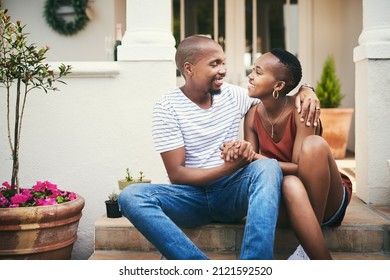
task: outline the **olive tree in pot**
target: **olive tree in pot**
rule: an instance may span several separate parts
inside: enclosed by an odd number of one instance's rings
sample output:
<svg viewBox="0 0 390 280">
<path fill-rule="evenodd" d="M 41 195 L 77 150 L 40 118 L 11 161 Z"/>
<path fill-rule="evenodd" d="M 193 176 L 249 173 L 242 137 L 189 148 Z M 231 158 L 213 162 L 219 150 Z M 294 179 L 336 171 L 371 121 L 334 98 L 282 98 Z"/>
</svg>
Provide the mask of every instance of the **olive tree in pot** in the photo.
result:
<svg viewBox="0 0 390 280">
<path fill-rule="evenodd" d="M 61 78 L 70 73 L 70 66 L 61 65 L 57 72 L 50 69 L 49 65 L 43 63 L 48 47 L 38 48 L 33 44 L 28 44 L 27 35 L 24 31 L 25 26 L 19 21 L 13 23 L 6 10 L 0 9 L 0 93 L 5 97 L 7 126 L 5 133 L 0 133 L 1 138 L 7 134 L 12 160 L 12 169 L 10 182 L 6 181 L 0 187 L 0 259 L 69 259 L 77 236 L 78 224 L 85 201 L 82 197 L 72 192 L 58 189 L 56 185 L 47 181 L 39 181 L 32 187 L 22 187 L 19 182 L 19 155 L 23 118 L 28 96 L 34 90 L 40 90 L 46 93 L 58 89 L 54 86 L 57 82 L 64 83 Z"/>
<path fill-rule="evenodd" d="M 323 126 L 323 136 L 330 146 L 334 158 L 339 159 L 345 158 L 352 117 L 354 110 L 353 108 L 341 108 L 339 107 L 345 95 L 341 93 L 341 85 L 336 73 L 334 58 L 333 56 L 328 56 L 324 64 L 321 77 L 317 83 L 315 91 L 321 105 L 321 122 Z"/>
</svg>

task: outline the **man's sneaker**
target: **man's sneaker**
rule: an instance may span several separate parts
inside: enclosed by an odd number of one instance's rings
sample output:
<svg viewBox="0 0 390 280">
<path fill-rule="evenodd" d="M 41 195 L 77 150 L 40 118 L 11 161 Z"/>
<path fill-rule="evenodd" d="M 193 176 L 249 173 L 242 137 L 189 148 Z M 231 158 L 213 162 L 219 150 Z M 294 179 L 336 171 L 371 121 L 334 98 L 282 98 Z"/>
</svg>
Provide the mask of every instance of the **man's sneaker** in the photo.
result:
<svg viewBox="0 0 390 280">
<path fill-rule="evenodd" d="M 310 260 L 310 258 L 309 258 L 301 245 L 299 245 L 295 251 L 288 259 L 289 260 Z"/>
</svg>

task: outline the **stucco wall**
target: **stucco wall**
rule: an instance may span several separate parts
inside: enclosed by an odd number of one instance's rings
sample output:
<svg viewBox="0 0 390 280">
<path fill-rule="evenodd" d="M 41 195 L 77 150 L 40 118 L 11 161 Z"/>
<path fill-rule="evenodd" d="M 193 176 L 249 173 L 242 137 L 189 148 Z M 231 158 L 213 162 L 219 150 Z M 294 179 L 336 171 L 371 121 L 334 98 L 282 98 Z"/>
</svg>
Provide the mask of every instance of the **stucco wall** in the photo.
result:
<svg viewBox="0 0 390 280">
<path fill-rule="evenodd" d="M 134 176 L 140 170 L 154 182 L 168 182 L 160 156 L 154 150 L 151 134 L 151 111 L 156 99 L 175 85 L 175 67 L 173 58 L 164 60 L 108 62 L 67 60 L 68 56 L 64 54 L 59 61 L 73 66 L 73 74 L 63 79 L 68 85 L 58 85 L 61 91 L 53 93 L 31 92 L 28 97 L 20 145 L 20 184 L 25 187 L 32 186 L 36 180 L 48 180 L 57 184 L 59 188 L 76 192 L 83 196 L 86 201 L 72 258 L 77 259 L 88 259 L 93 252 L 94 244 L 94 224 L 105 211 L 104 201 L 112 190 L 118 189 L 117 180 L 125 177 L 125 168 L 129 167 Z M 0 178 L 4 181 L 10 181 L 12 163 L 6 133 L 5 94 L 0 94 L 0 138 Z M 31 30 L 30 42 L 36 41 L 39 46 L 46 37 L 36 30 Z M 47 53 L 63 54 L 55 46 Z M 72 40 L 84 40 L 88 35 L 84 34 Z M 46 38 L 65 40 L 52 34 Z M 107 3 L 112 1 L 99 0 L 93 3 Z M 29 9 L 32 14 L 41 12 Z M 24 11 L 27 7 L 18 7 Z M 54 66 L 57 62 L 49 62 Z"/>
<path fill-rule="evenodd" d="M 93 19 L 88 22 L 85 28 L 76 34 L 71 36 L 64 36 L 57 33 L 51 29 L 44 19 L 43 15 L 45 0 L 3 0 L 3 7 L 8 9 L 10 14 L 15 21 L 20 20 L 25 24 L 27 24 L 26 31 L 30 33 L 29 40 L 40 46 L 48 45 L 51 49 L 47 57 L 48 61 L 106 61 L 108 58 L 105 48 L 105 37 L 108 36 L 115 38 L 115 29 L 116 23 L 122 23 L 123 31 L 125 30 L 125 12 L 126 0 L 89 0 L 89 6 L 93 12 Z"/>
<path fill-rule="evenodd" d="M 313 85 L 319 80 L 322 73 L 322 68 L 326 58 L 329 54 L 335 56 L 336 71 L 341 83 L 341 90 L 345 97 L 342 102 L 341 107 L 355 107 L 355 65 L 353 59 L 353 50 L 358 44 L 358 39 L 362 29 L 362 5 L 361 0 L 329 0 L 325 1 L 319 0 L 313 0 L 313 63 L 312 67 L 314 80 Z M 353 116 L 349 140 L 347 148 L 353 151 L 355 150 L 355 119 Z"/>
</svg>

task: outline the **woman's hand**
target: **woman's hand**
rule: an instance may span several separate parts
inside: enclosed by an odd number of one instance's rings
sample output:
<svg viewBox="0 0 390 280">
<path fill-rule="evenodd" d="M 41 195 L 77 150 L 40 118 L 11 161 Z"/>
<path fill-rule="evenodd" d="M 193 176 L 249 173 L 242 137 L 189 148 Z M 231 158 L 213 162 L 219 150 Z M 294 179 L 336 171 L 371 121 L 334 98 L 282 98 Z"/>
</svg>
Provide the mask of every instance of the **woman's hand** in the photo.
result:
<svg viewBox="0 0 390 280">
<path fill-rule="evenodd" d="M 242 140 L 243 141 L 236 140 L 223 144 L 220 148 L 221 152 L 221 156 L 220 157 L 226 162 L 232 162 L 237 160 L 243 162 L 249 163 L 254 159 L 255 153 L 252 146 L 249 142 Z"/>
</svg>

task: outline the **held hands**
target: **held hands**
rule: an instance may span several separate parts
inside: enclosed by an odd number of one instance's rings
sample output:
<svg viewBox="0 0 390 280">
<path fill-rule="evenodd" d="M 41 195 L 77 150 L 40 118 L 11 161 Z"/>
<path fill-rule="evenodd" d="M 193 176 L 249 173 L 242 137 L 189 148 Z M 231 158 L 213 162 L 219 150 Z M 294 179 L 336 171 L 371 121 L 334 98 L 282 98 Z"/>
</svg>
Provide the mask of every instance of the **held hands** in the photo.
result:
<svg viewBox="0 0 390 280">
<path fill-rule="evenodd" d="M 318 122 L 320 115 L 320 102 L 315 93 L 313 87 L 305 84 L 300 87 L 295 99 L 295 106 L 301 115 L 301 122 L 304 122 L 306 119 L 306 126 L 311 126 L 313 120 L 313 125 L 315 128 L 318 124 Z"/>
<path fill-rule="evenodd" d="M 239 141 L 240 140 L 236 140 L 223 144 L 220 148 L 221 152 L 221 156 L 220 157 L 227 163 L 231 162 L 230 163 L 234 162 L 239 165 L 243 166 L 253 161 L 254 158 L 256 153 L 254 151 L 252 145 L 248 142 L 243 140 Z"/>
</svg>

